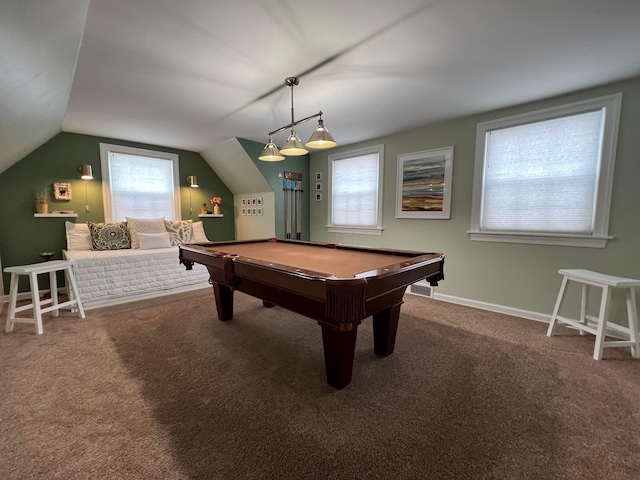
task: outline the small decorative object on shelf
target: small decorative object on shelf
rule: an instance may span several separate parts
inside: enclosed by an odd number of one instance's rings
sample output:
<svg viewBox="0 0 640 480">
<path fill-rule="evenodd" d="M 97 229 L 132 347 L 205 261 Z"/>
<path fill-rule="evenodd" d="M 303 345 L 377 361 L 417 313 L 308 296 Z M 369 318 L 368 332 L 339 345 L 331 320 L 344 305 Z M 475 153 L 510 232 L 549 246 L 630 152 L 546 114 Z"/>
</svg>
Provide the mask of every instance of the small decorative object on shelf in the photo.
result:
<svg viewBox="0 0 640 480">
<path fill-rule="evenodd" d="M 209 213 L 207 209 L 207 204 L 205 203 L 203 203 L 201 209 L 201 214 L 205 214 Z"/>
<path fill-rule="evenodd" d="M 35 196 L 36 206 L 36 213 L 48 213 L 48 208 L 49 194 L 47 188 L 41 188 L 36 190 Z"/>
<path fill-rule="evenodd" d="M 46 260 L 44 261 L 48 261 L 56 254 L 53 252 L 42 252 L 41 251 L 40 256 Z"/>
<path fill-rule="evenodd" d="M 223 202 L 222 201 L 221 197 L 217 196 L 210 198 L 210 202 L 214 205 L 213 213 L 218 216 L 220 213 L 220 209 L 219 205 Z"/>
</svg>

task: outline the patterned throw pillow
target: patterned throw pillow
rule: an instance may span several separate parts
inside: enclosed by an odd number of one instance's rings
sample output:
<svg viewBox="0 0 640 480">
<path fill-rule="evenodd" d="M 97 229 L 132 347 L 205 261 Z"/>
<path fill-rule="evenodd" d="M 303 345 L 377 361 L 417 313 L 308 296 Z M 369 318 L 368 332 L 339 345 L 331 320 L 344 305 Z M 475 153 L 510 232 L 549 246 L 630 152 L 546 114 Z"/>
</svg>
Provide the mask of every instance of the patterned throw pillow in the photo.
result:
<svg viewBox="0 0 640 480">
<path fill-rule="evenodd" d="M 126 217 L 127 223 L 131 237 L 131 249 L 140 249 L 140 244 L 138 234 L 143 233 L 148 234 L 163 233 L 167 231 L 165 225 L 164 218 L 145 218 L 139 219 Z"/>
<path fill-rule="evenodd" d="M 165 220 L 165 227 L 170 236 L 171 245 L 176 246 L 182 244 L 191 243 L 193 240 L 193 235 L 192 220 L 183 221 L 179 220 L 175 221 Z"/>
<path fill-rule="evenodd" d="M 125 222 L 111 223 L 96 223 L 88 222 L 89 228 L 91 235 L 93 250 L 110 250 L 127 249 L 131 248 L 131 241 L 128 229 Z"/>
</svg>

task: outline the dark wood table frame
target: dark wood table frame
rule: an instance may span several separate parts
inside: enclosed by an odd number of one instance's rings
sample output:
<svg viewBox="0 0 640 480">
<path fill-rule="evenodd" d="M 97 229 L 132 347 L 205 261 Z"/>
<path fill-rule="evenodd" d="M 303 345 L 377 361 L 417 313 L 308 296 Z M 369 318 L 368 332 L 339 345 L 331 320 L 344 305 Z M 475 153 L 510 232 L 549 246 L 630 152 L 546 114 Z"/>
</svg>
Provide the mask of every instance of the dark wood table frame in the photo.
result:
<svg viewBox="0 0 640 480">
<path fill-rule="evenodd" d="M 387 356 L 393 354 L 401 304 L 407 286 L 426 278 L 432 286 L 444 278 L 444 258 L 443 254 L 382 249 L 280 239 L 220 242 L 181 245 L 179 255 L 180 261 L 190 270 L 195 262 L 205 265 L 209 271 L 213 287 L 219 320 L 226 321 L 233 318 L 233 291 L 238 290 L 262 300 L 265 307 L 279 306 L 316 320 L 321 325 L 327 380 L 329 384 L 340 390 L 351 382 L 358 324 L 369 316 L 373 316 L 374 348 L 377 355 Z M 262 242 L 278 242 L 296 245 L 326 248 L 329 259 L 332 249 L 346 250 L 358 256 L 359 252 L 389 254 L 397 257 L 397 262 L 391 265 L 358 273 L 354 278 L 337 278 L 330 273 L 306 270 L 288 264 L 285 257 L 280 264 L 248 256 L 234 254 L 234 245 Z"/>
</svg>

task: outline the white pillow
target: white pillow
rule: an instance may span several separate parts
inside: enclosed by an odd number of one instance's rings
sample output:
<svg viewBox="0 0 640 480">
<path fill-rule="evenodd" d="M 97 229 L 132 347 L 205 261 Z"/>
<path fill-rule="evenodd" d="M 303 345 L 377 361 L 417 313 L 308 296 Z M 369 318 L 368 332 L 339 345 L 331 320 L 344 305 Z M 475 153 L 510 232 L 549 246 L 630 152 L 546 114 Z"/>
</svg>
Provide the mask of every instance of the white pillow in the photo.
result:
<svg viewBox="0 0 640 480">
<path fill-rule="evenodd" d="M 151 234 L 163 233 L 167 231 L 164 221 L 164 218 L 132 218 L 126 217 L 128 227 L 131 238 L 131 249 L 140 249 L 138 234 L 142 233 Z"/>
<path fill-rule="evenodd" d="M 90 231 L 87 223 L 74 223 L 69 221 L 65 221 L 65 225 L 67 244 L 67 251 L 88 250 L 92 250 L 92 241 Z"/>
<path fill-rule="evenodd" d="M 167 231 L 163 233 L 152 234 L 138 233 L 139 245 L 139 249 L 148 249 L 167 248 L 171 247 L 170 235 Z"/>
<path fill-rule="evenodd" d="M 201 222 L 196 222 L 192 223 L 193 235 L 192 240 L 194 243 L 209 242 L 211 241 L 206 237 L 202 222 Z"/>
</svg>

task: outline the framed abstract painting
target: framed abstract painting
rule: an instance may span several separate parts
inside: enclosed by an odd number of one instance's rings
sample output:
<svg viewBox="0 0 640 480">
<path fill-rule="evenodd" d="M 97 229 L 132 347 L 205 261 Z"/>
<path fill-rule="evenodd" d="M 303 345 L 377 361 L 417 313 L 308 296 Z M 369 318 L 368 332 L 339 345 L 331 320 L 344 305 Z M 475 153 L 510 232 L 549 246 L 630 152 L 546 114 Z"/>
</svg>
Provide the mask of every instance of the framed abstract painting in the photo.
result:
<svg viewBox="0 0 640 480">
<path fill-rule="evenodd" d="M 451 206 L 453 156 L 453 147 L 436 149 L 399 155 L 397 165 L 396 214 L 396 218 L 441 219 L 449 219 Z"/>
</svg>

